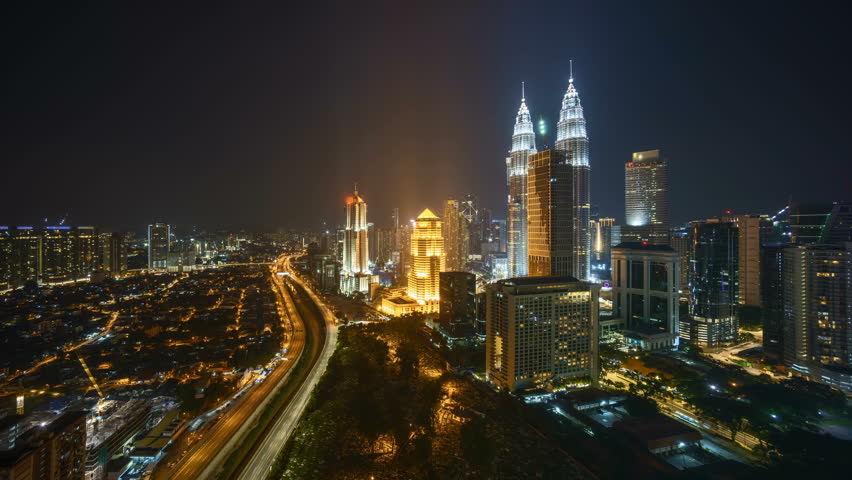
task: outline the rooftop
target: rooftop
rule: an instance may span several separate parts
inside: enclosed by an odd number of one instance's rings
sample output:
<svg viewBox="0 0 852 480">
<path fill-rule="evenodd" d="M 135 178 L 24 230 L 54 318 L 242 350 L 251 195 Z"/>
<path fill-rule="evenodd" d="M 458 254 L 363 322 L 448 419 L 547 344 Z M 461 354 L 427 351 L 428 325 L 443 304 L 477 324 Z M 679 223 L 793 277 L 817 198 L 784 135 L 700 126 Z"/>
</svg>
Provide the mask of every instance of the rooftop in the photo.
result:
<svg viewBox="0 0 852 480">
<path fill-rule="evenodd" d="M 635 250 L 652 251 L 671 252 L 675 251 L 670 247 L 665 245 L 657 245 L 651 244 L 647 242 L 623 242 L 611 248 L 616 249 L 628 249 Z"/>
</svg>

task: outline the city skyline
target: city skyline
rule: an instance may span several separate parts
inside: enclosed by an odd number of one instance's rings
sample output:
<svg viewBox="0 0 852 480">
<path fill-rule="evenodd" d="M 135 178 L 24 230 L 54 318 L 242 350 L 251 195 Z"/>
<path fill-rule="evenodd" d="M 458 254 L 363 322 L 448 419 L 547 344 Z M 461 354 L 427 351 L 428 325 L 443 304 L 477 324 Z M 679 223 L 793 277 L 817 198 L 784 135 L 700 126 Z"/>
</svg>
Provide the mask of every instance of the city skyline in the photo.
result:
<svg viewBox="0 0 852 480">
<path fill-rule="evenodd" d="M 840 82 L 849 67 L 830 59 L 842 29 L 831 28 L 841 16 L 803 16 L 797 7 L 777 7 L 767 13 L 757 6 L 739 6 L 742 15 L 733 19 L 714 7 L 689 9 L 626 5 L 618 9 L 542 3 L 535 18 L 510 7 L 489 8 L 492 17 L 481 19 L 481 10 L 472 6 L 454 10 L 454 20 L 445 26 L 446 11 L 399 7 L 351 12 L 345 7 L 304 11 L 294 28 L 280 28 L 273 12 L 242 12 L 228 31 L 235 40 L 224 45 L 216 27 L 234 12 L 217 7 L 198 17 L 195 11 L 176 9 L 170 21 L 152 12 L 130 12 L 126 6 L 112 6 L 102 11 L 69 7 L 72 23 L 36 10 L 17 11 L 7 32 L 18 39 L 4 90 L 5 155 L 19 160 L 8 167 L 0 211 L 3 224 L 31 224 L 45 217 L 61 218 L 68 212 L 76 225 L 143 225 L 159 218 L 170 223 L 314 226 L 318 217 L 331 220 L 353 180 L 370 192 L 377 220 L 399 207 L 403 218 L 413 218 L 424 205 L 438 211 L 443 200 L 471 192 L 499 218 L 505 218 L 505 192 L 497 186 L 510 128 L 505 120 L 517 110 L 517 89 L 524 80 L 529 105 L 555 135 L 559 101 L 568 82 L 570 58 L 590 126 L 593 206 L 623 224 L 622 169 L 632 152 L 659 148 L 671 158 L 671 224 L 717 215 L 730 208 L 739 213 L 777 211 L 792 197 L 801 201 L 833 200 L 849 191 L 843 115 L 852 101 Z M 296 184 L 279 190 L 276 179 L 321 177 L 335 195 L 321 196 Z M 331 32 L 352 38 L 351 44 L 323 41 L 311 47 L 294 46 L 298 34 Z M 30 195 L 16 179 L 31 178 L 47 168 L 58 173 L 43 179 L 52 196 Z M 510 39 L 499 26 L 510 17 L 538 34 Z M 777 26 L 793 22 L 808 33 L 793 41 Z M 304 162 L 325 139 L 333 139 L 321 162 Z M 320 74 L 316 77 L 289 75 L 289 61 Z M 108 202 L 112 184 L 139 193 Z M 439 187 L 426 189 L 417 179 L 437 171 Z M 231 185 L 239 192 L 220 202 L 217 185 Z M 315 215 L 281 205 L 300 205 L 304 199 L 315 207 Z M 388 64 L 381 59 L 403 52 L 409 60 Z M 151 29 L 158 32 L 149 43 L 136 41 Z M 474 21 L 483 26 L 475 37 L 465 26 Z M 369 25 L 377 33 L 365 36 L 355 24 Z M 147 188 L 165 191 L 165 196 L 142 195 Z M 752 179 L 761 179 L 760 196 L 752 189 Z M 556 42 L 556 32 L 569 31 L 565 42 Z M 557 19 L 565 24 L 558 29 L 545 28 Z M 452 48 L 452 59 L 436 54 Z M 693 191 L 698 200 L 685 206 Z M 765 52 L 753 65 L 755 51 Z M 353 52 L 372 51 L 366 58 Z M 59 207 L 52 198 L 66 199 Z M 454 71 L 452 78 L 437 72 Z"/>
</svg>

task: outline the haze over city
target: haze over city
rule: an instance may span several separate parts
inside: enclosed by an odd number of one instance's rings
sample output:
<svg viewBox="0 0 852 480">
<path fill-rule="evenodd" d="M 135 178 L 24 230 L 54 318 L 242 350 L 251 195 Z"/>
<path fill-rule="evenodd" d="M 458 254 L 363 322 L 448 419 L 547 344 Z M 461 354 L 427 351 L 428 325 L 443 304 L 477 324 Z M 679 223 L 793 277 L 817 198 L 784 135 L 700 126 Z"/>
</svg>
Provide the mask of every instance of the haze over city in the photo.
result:
<svg viewBox="0 0 852 480">
<path fill-rule="evenodd" d="M 606 479 L 733 480 L 848 477 L 852 447 L 852 187 L 848 5 L 764 2 L 347 2 L 288 4 L 9 4 L 0 16 L 4 73 L 0 81 L 0 150 L 5 154 L 0 185 L 0 480 Z"/>
</svg>

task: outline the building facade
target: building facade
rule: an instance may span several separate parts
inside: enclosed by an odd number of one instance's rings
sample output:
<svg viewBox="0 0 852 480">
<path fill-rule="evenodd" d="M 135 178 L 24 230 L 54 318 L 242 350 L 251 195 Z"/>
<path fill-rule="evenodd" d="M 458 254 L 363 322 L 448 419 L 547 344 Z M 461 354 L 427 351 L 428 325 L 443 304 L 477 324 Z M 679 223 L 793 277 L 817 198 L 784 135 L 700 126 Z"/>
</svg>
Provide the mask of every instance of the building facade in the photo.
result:
<svg viewBox="0 0 852 480">
<path fill-rule="evenodd" d="M 444 238 L 444 248 L 446 255 L 446 269 L 452 271 L 463 271 L 466 267 L 470 243 L 469 236 L 469 223 L 462 209 L 462 203 L 455 200 L 447 200 L 444 207 L 444 211 L 443 226 L 442 230 Z"/>
<path fill-rule="evenodd" d="M 591 279 L 597 281 L 603 281 L 612 279 L 611 252 L 611 248 L 617 244 L 621 243 L 620 230 L 615 224 L 615 218 L 600 218 L 591 222 L 592 246 L 591 261 L 590 265 Z"/>
<path fill-rule="evenodd" d="M 733 223 L 716 219 L 712 219 L 705 222 L 697 223 L 693 229 L 694 245 L 694 255 L 690 267 L 690 296 L 689 317 L 681 326 L 681 337 L 686 341 L 702 346 L 712 347 L 736 341 L 738 337 L 739 324 L 737 310 L 739 304 L 738 229 Z"/>
<path fill-rule="evenodd" d="M 476 286 L 476 278 L 474 274 L 466 272 L 449 271 L 440 273 L 440 306 L 438 322 L 444 333 L 452 339 L 470 338 L 475 335 L 476 323 L 476 306 L 475 302 Z"/>
<path fill-rule="evenodd" d="M 359 194 L 356 188 L 351 196 L 347 197 L 344 209 L 344 224 L 342 244 L 342 264 L 340 282 L 340 288 L 341 292 L 348 295 L 356 292 L 369 293 L 370 278 L 369 231 L 367 219 L 367 204 Z"/>
<path fill-rule="evenodd" d="M 668 161 L 660 156 L 659 149 L 634 153 L 632 161 L 625 164 L 625 216 L 626 224 L 622 230 L 623 241 L 637 242 L 646 241 L 652 244 L 661 245 L 669 245 Z"/>
<path fill-rule="evenodd" d="M 573 266 L 574 270 L 573 276 L 580 279 L 588 279 L 590 275 L 591 236 L 590 231 L 590 181 L 589 140 L 587 134 L 585 117 L 578 93 L 573 83 L 573 72 L 569 79 L 569 87 L 564 95 L 557 125 L 556 149 L 565 152 L 569 162 L 573 167 L 574 184 L 573 193 L 574 223 L 572 227 L 574 234 L 573 242 L 574 254 Z"/>
<path fill-rule="evenodd" d="M 148 269 L 167 269 L 168 255 L 170 250 L 171 236 L 170 225 L 162 223 L 156 223 L 148 225 Z"/>
<path fill-rule="evenodd" d="M 439 300 L 440 284 L 440 272 L 445 270 L 445 260 L 441 220 L 427 208 L 417 217 L 411 237 L 411 269 L 409 276 L 407 293 L 413 299 L 423 301 L 435 301 Z"/>
<path fill-rule="evenodd" d="M 525 102 L 525 96 L 522 91 L 521 103 L 515 122 L 510 155 L 506 160 L 508 194 L 507 213 L 507 224 L 508 242 L 507 251 L 510 276 L 526 276 L 528 271 L 527 266 L 528 255 L 527 244 L 527 182 L 528 160 L 529 155 L 536 153 L 535 134 L 529 110 Z"/>
<path fill-rule="evenodd" d="M 678 253 L 668 246 L 626 242 L 612 248 L 613 276 L 613 317 L 623 319 L 624 329 L 622 333 L 625 341 L 643 350 L 662 350 L 676 348 L 679 343 L 679 295 L 677 286 L 680 275 L 680 261 Z"/>
<path fill-rule="evenodd" d="M 486 286 L 486 378 L 500 389 L 510 391 L 541 386 L 548 382 L 561 382 L 574 377 L 583 377 L 595 382 L 598 376 L 598 337 L 597 328 L 599 285 L 578 281 L 572 277 L 529 277 L 504 280 Z"/>
<path fill-rule="evenodd" d="M 852 393 L 852 241 L 842 244 L 816 244 L 788 247 L 783 250 L 784 315 L 783 324 L 783 342 L 784 362 L 796 373 L 843 390 L 847 394 Z"/>
<path fill-rule="evenodd" d="M 575 211 L 573 207 L 573 166 L 568 163 L 566 154 L 560 151 L 549 149 L 529 156 L 529 164 L 527 180 L 528 276 L 571 276 L 574 272 L 573 263 L 575 259 L 573 244 L 575 234 L 573 227 Z"/>
</svg>

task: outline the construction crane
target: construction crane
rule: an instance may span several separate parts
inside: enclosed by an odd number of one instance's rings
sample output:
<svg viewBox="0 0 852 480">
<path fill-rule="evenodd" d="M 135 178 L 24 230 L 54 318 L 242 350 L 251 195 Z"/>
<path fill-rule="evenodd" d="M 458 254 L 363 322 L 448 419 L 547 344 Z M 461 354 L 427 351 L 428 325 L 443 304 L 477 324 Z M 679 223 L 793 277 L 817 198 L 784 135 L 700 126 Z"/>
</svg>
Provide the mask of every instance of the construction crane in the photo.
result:
<svg viewBox="0 0 852 480">
<path fill-rule="evenodd" d="M 104 395 L 101 390 L 94 377 L 88 366 L 83 358 L 80 354 L 78 350 L 74 350 L 80 362 L 89 379 L 93 385 L 100 398 L 103 399 Z"/>
</svg>

